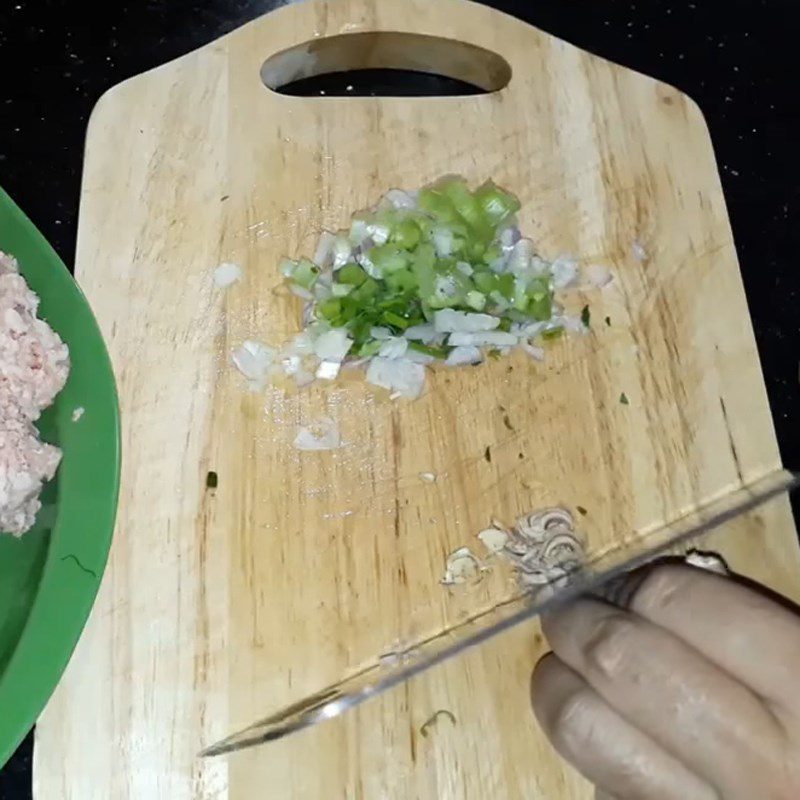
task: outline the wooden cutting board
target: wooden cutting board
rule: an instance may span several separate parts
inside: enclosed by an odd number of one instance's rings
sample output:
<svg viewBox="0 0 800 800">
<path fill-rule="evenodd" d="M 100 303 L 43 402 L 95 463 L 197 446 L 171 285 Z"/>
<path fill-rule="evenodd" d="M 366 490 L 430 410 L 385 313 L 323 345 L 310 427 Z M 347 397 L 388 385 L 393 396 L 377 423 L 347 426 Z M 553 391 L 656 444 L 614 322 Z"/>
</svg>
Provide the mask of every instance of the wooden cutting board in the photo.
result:
<svg viewBox="0 0 800 800">
<path fill-rule="evenodd" d="M 453 0 L 342 0 L 291 5 L 172 63 L 117 86 L 100 100 L 89 126 L 76 271 L 107 337 L 119 383 L 123 421 L 123 482 L 116 538 L 100 596 L 77 653 L 37 730 L 34 785 L 36 798 L 157 798 L 591 798 L 591 788 L 557 758 L 531 718 L 527 693 L 531 667 L 546 648 L 535 623 L 522 627 L 342 718 L 275 744 L 216 760 L 198 760 L 201 747 L 368 664 L 378 654 L 422 639 L 510 595 L 508 576 L 497 568 L 477 588 L 447 589 L 439 584 L 447 553 L 474 540 L 493 515 L 506 520 L 550 504 L 586 507 L 581 523 L 592 554 L 606 551 L 778 468 L 779 457 L 709 134 L 698 106 L 674 89 L 586 53 L 486 7 Z M 611 267 L 616 277 L 610 288 L 575 296 L 592 307 L 593 330 L 550 346 L 544 365 L 517 356 L 429 376 L 427 395 L 414 402 L 390 402 L 359 380 L 315 386 L 303 393 L 249 392 L 229 361 L 230 351 L 248 337 L 278 344 L 299 328 L 299 303 L 277 292 L 281 256 L 311 253 L 320 230 L 340 228 L 390 187 L 416 188 L 446 173 L 462 173 L 473 185 L 490 177 L 522 198 L 521 224 L 548 257 L 565 251 Z M 288 50 L 263 69 L 268 83 L 339 67 L 391 66 L 436 69 L 498 91 L 459 98 L 297 98 L 274 93 L 261 82 L 264 60 Z M 733 523 L 714 540 L 734 567 L 796 598 L 800 569 L 790 508 L 784 499 Z M 332 453 L 300 453 L 291 446 L 297 427 L 323 415 L 337 419 L 345 445 Z M 243 265 L 244 281 L 224 291 L 213 287 L 212 269 L 225 260 Z M 419 728 L 438 709 L 450 710 L 457 724 L 443 716 L 423 736 Z M 435 472 L 436 483 L 420 481 L 419 472 Z"/>
</svg>

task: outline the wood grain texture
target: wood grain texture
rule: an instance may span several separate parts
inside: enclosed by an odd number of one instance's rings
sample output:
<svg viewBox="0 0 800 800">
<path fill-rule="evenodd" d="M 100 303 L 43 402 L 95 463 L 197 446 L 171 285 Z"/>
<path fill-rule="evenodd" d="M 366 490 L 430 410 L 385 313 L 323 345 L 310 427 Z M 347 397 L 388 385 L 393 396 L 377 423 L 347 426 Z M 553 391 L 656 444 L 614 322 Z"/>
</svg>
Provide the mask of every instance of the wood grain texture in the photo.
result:
<svg viewBox="0 0 800 800">
<path fill-rule="evenodd" d="M 528 674 L 545 647 L 535 624 L 512 632 L 343 718 L 273 745 L 217 760 L 198 761 L 199 748 L 346 675 L 399 644 L 412 643 L 510 595 L 509 575 L 497 568 L 475 589 L 447 590 L 439 584 L 447 553 L 473 540 L 493 515 L 506 519 L 549 504 L 582 505 L 590 553 L 602 553 L 778 467 L 779 458 L 721 188 L 704 119 L 692 101 L 668 86 L 596 58 L 488 8 L 452 0 L 345 0 L 292 5 L 106 94 L 92 116 L 88 137 L 76 271 L 107 337 L 119 384 L 123 417 L 123 481 L 116 538 L 100 595 L 80 646 L 38 728 L 33 781 L 37 800 L 313 798 L 591 798 L 591 789 L 556 757 L 536 728 L 527 701 Z M 298 302 L 276 291 L 280 256 L 311 252 L 320 229 L 337 229 L 391 186 L 418 187 L 445 173 L 461 173 L 474 183 L 490 177 L 522 198 L 521 224 L 547 256 L 567 251 L 613 268 L 613 286 L 571 300 L 592 305 L 594 332 L 555 344 L 543 366 L 518 357 L 430 375 L 428 393 L 415 403 L 390 403 L 357 379 L 291 394 L 277 388 L 251 394 L 227 361 L 230 351 L 248 337 L 279 343 L 299 328 Z M 514 72 L 506 89 L 466 98 L 292 98 L 267 91 L 258 74 L 266 57 L 303 42 L 356 31 L 403 31 L 456 39 L 503 54 Z M 718 544 L 733 566 L 796 598 L 799 565 L 789 504 L 781 500 L 730 525 Z M 346 445 L 333 453 L 299 453 L 291 445 L 297 426 L 324 415 L 337 419 Z M 225 291 L 214 289 L 211 272 L 223 260 L 242 264 L 245 280 Z M 443 716 L 424 738 L 419 727 L 440 707 L 456 715 L 455 727 Z M 434 485 L 419 480 L 421 470 L 438 473 Z M 216 490 L 205 487 L 211 469 L 220 477 Z M 632 254 L 635 240 L 648 254 L 642 262 Z"/>
</svg>

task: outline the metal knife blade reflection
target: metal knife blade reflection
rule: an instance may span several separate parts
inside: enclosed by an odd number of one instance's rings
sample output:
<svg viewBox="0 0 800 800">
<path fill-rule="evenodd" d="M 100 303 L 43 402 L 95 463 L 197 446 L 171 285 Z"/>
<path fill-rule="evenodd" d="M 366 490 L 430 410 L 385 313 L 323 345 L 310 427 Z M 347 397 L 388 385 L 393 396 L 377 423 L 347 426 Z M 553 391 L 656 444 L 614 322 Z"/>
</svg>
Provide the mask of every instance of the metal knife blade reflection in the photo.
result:
<svg viewBox="0 0 800 800">
<path fill-rule="evenodd" d="M 709 532 L 779 495 L 792 491 L 800 485 L 800 477 L 784 470 L 779 470 L 691 511 L 679 519 L 650 533 L 623 541 L 616 549 L 584 564 L 563 585 L 549 586 L 543 591 L 521 595 L 393 656 L 391 660 L 377 658 L 374 664 L 334 685 L 309 696 L 206 748 L 200 756 L 215 756 L 263 744 L 336 716 L 432 667 L 521 623 L 588 592 L 616 600 L 626 590 L 624 576 L 678 546 L 696 542 Z"/>
</svg>

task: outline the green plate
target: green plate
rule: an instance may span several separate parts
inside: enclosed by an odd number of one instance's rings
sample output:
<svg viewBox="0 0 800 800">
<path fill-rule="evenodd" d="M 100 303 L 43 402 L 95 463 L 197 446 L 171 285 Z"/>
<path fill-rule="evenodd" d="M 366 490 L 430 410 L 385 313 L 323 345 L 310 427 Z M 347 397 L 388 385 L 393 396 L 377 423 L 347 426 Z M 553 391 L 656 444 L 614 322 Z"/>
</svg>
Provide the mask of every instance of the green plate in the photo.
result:
<svg viewBox="0 0 800 800">
<path fill-rule="evenodd" d="M 11 199 L 0 188 L 0 249 L 15 256 L 29 285 L 41 297 L 40 314 L 69 346 L 72 367 L 67 385 L 38 423 L 43 438 L 63 448 L 63 460 L 56 476 L 42 493 L 42 507 L 33 530 L 19 539 L 0 533 L 0 767 L 4 764 L 36 720 L 63 673 L 92 607 L 109 552 L 118 497 L 120 440 L 118 403 L 111 365 L 100 331 L 84 296 L 53 249 Z M 78 406 L 86 409 L 82 417 L 74 423 L 71 415 Z"/>
</svg>

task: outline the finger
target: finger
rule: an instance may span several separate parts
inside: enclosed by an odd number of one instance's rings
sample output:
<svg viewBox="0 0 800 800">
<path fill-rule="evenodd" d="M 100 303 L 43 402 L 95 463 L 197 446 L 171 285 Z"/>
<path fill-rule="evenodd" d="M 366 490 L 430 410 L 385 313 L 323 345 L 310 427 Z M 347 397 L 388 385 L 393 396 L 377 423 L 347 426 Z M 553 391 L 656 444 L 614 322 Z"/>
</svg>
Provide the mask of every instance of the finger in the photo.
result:
<svg viewBox="0 0 800 800">
<path fill-rule="evenodd" d="M 539 661 L 532 679 L 532 690 L 534 711 L 541 726 L 559 753 L 609 797 L 637 800 L 641 798 L 665 800 L 702 800 L 714 798 L 715 794 L 710 787 L 665 751 L 650 738 L 626 721 L 603 700 L 579 675 L 552 654 Z"/>
<path fill-rule="evenodd" d="M 680 637 L 706 656 L 710 660 L 766 698 L 780 704 L 790 699 L 795 700 L 794 709 L 800 715 L 800 706 L 794 690 L 797 666 L 800 662 L 800 618 L 767 597 L 739 583 L 695 568 L 678 565 L 662 565 L 650 571 L 636 590 L 630 605 L 631 610 Z"/>
<path fill-rule="evenodd" d="M 720 789 L 735 787 L 738 796 L 751 777 L 781 768 L 778 762 L 786 754 L 783 733 L 775 719 L 754 694 L 673 634 L 636 615 L 594 600 L 578 600 L 557 613 L 543 618 L 543 628 L 557 656 L 578 673 L 622 716 L 657 742 L 699 776 Z"/>
</svg>

